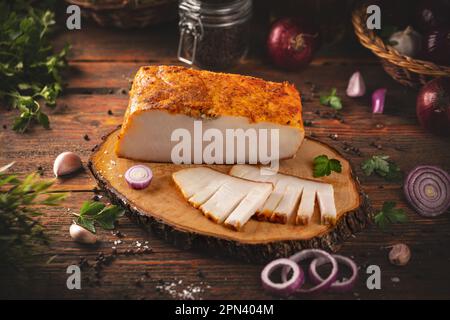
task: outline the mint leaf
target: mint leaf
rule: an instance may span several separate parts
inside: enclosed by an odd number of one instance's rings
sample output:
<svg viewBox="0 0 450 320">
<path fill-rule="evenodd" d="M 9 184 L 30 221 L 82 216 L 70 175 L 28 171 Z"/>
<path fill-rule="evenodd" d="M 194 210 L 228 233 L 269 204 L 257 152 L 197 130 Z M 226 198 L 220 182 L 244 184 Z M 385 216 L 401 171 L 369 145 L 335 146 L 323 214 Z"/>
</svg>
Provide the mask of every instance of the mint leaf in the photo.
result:
<svg viewBox="0 0 450 320">
<path fill-rule="evenodd" d="M 95 221 L 103 228 L 109 230 L 114 229 L 116 220 L 124 214 L 124 210 L 116 206 L 110 206 L 110 207 L 103 209 L 99 214 L 95 216 Z"/>
<path fill-rule="evenodd" d="M 75 223 L 84 228 L 88 230 L 93 233 L 96 233 L 96 230 L 94 225 L 94 221 L 90 219 L 85 218 L 81 216 L 79 216 L 75 221 Z"/>
<path fill-rule="evenodd" d="M 80 209 L 80 212 L 75 222 L 81 226 L 87 229 L 93 233 L 95 233 L 95 226 L 97 225 L 105 229 L 110 230 L 115 228 L 115 222 L 124 214 L 124 210 L 119 207 L 114 205 L 106 206 L 103 203 L 94 201 L 85 201 Z"/>
<path fill-rule="evenodd" d="M 341 99 L 337 96 L 337 89 L 333 87 L 329 95 L 324 94 L 320 96 L 320 102 L 322 105 L 329 106 L 334 109 L 337 110 L 341 110 L 343 107 Z"/>
<path fill-rule="evenodd" d="M 333 171 L 340 173 L 342 171 L 342 167 L 340 163 L 337 159 L 330 159 L 325 155 L 321 155 L 316 157 L 313 161 L 313 176 L 316 177 L 329 176 L 332 172 Z"/>
<path fill-rule="evenodd" d="M 99 202 L 85 201 L 82 206 L 80 210 L 80 216 L 92 216 L 96 215 L 105 208 L 105 205 L 103 203 Z"/>
</svg>

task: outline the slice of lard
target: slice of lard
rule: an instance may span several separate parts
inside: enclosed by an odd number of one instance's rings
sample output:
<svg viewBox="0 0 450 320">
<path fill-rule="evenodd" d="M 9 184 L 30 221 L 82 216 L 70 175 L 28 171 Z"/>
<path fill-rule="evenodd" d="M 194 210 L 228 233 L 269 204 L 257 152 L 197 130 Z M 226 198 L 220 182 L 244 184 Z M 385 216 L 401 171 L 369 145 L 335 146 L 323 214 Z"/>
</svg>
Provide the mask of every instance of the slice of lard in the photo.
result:
<svg viewBox="0 0 450 320">
<path fill-rule="evenodd" d="M 272 172 L 272 174 L 268 174 L 267 168 L 260 169 L 259 167 L 246 165 L 234 165 L 230 171 L 230 175 L 254 181 L 271 181 L 274 185 L 274 189 L 262 207 L 257 210 L 257 217 L 262 220 L 267 220 L 280 223 L 286 223 L 293 221 L 298 224 L 306 224 L 310 223 L 314 210 L 316 197 L 317 197 L 321 216 L 320 220 L 322 224 L 336 224 L 337 213 L 335 203 L 333 185 L 304 179 L 284 174 Z"/>
<path fill-rule="evenodd" d="M 207 167 L 198 167 L 185 169 L 175 172 L 172 176 L 175 183 L 180 190 L 184 198 L 193 206 L 200 209 L 204 215 L 217 223 L 225 223 L 225 225 L 236 230 L 240 230 L 262 205 L 271 193 L 273 188 L 271 183 L 267 183 L 251 181 L 231 176 L 217 171 Z"/>
</svg>

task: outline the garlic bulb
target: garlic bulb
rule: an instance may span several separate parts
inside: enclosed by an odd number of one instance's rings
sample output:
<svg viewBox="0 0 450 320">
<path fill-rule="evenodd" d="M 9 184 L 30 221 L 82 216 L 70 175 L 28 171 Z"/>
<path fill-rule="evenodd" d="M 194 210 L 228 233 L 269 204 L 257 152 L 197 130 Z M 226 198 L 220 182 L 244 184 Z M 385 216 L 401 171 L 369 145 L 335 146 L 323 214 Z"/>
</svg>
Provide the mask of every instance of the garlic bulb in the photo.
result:
<svg viewBox="0 0 450 320">
<path fill-rule="evenodd" d="M 422 37 L 418 32 L 414 31 L 412 27 L 408 26 L 405 30 L 393 33 L 389 39 L 389 44 L 394 48 L 400 53 L 407 56 L 411 57 L 415 57 L 419 54 L 422 47 Z"/>
<path fill-rule="evenodd" d="M 406 265 L 409 261 L 411 257 L 411 253 L 409 247 L 404 244 L 400 243 L 395 245 L 394 245 L 389 253 L 389 259 L 391 263 L 398 266 L 402 266 Z"/>
<path fill-rule="evenodd" d="M 76 154 L 72 152 L 64 152 L 60 154 L 59 154 L 55 160 L 54 163 L 53 170 L 56 177 L 69 174 L 74 172 L 78 170 L 82 167 L 82 163 L 80 157 Z"/>
<path fill-rule="evenodd" d="M 353 74 L 349 80 L 348 85 L 346 91 L 347 96 L 352 97 L 360 97 L 365 95 L 366 89 L 365 83 L 360 72 L 358 71 L 354 73 Z"/>
<path fill-rule="evenodd" d="M 80 243 L 88 244 L 92 244 L 96 243 L 97 239 L 97 237 L 92 233 L 86 229 L 74 223 L 70 226 L 69 232 L 72 239 Z"/>
</svg>

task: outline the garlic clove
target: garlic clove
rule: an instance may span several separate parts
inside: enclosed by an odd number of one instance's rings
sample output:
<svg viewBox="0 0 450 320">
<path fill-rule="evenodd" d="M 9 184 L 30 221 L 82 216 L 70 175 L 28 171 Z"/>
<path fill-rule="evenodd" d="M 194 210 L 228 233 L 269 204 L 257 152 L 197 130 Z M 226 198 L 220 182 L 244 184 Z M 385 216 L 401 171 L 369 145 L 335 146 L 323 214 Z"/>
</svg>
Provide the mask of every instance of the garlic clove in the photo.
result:
<svg viewBox="0 0 450 320">
<path fill-rule="evenodd" d="M 60 154 L 59 154 L 55 160 L 54 162 L 53 171 L 56 177 L 69 174 L 74 172 L 78 170 L 82 167 L 82 163 L 80 157 L 76 154 L 72 152 L 64 152 Z"/>
<path fill-rule="evenodd" d="M 352 97 L 359 97 L 364 96 L 365 92 L 366 92 L 366 88 L 364 80 L 360 72 L 358 71 L 354 73 L 353 74 L 349 80 L 348 85 L 346 91 L 347 96 Z"/>
<path fill-rule="evenodd" d="M 389 259 L 391 263 L 398 266 L 402 266 L 406 265 L 409 261 L 411 257 L 411 253 L 409 247 L 405 244 L 400 243 L 393 246 L 389 253 Z"/>
<path fill-rule="evenodd" d="M 70 227 L 69 231 L 71 238 L 77 242 L 87 244 L 92 244 L 96 243 L 97 239 L 97 237 L 92 233 L 86 229 L 74 223 Z"/>
</svg>

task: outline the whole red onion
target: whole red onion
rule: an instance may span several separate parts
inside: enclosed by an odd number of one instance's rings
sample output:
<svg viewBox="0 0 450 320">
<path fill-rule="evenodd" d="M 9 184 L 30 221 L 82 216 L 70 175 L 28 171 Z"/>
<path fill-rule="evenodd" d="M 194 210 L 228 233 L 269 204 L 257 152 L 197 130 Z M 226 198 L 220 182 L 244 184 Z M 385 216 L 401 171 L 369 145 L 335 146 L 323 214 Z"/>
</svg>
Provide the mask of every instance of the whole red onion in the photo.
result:
<svg viewBox="0 0 450 320">
<path fill-rule="evenodd" d="M 319 33 L 311 24 L 300 18 L 282 18 L 274 23 L 269 34 L 267 42 L 268 53 L 275 65 L 287 69 L 298 69 L 309 64 L 320 45 L 320 37 Z"/>
<path fill-rule="evenodd" d="M 416 109 L 418 120 L 423 127 L 433 133 L 445 136 L 450 136 L 450 78 L 439 78 L 431 81 L 424 85 L 419 92 L 417 99 Z"/>
<path fill-rule="evenodd" d="M 447 27 L 442 28 L 430 31 L 423 39 L 423 51 L 424 59 L 428 60 L 441 65 L 446 65 L 450 66 L 450 27 Z"/>
<path fill-rule="evenodd" d="M 450 25 L 450 8 L 449 4 L 442 1 L 437 1 L 421 0 L 416 9 L 415 19 L 416 26 L 422 31 L 428 31 Z"/>
</svg>

